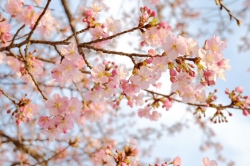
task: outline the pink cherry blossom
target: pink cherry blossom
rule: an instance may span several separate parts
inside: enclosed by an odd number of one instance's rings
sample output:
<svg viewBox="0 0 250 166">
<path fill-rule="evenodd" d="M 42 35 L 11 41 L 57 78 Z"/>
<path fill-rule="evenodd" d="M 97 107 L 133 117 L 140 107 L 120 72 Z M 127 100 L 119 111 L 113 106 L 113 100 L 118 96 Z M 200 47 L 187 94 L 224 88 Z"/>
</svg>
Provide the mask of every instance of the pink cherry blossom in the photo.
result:
<svg viewBox="0 0 250 166">
<path fill-rule="evenodd" d="M 239 86 L 238 85 L 235 89 L 236 92 L 241 93 L 243 92 L 243 87 Z"/>
<path fill-rule="evenodd" d="M 206 93 L 204 88 L 205 87 L 201 85 L 197 85 L 196 87 L 195 85 L 194 92 L 193 92 L 195 96 L 197 102 L 204 103 L 206 100 Z"/>
<path fill-rule="evenodd" d="M 97 0 L 93 0 L 90 6 L 95 14 L 96 13 L 103 11 L 102 10 L 108 9 L 107 8 L 106 4 L 101 1 Z"/>
<path fill-rule="evenodd" d="M 134 103 L 138 106 L 142 106 L 144 103 L 144 99 L 143 101 L 144 95 L 143 91 L 142 93 L 141 91 L 137 96 L 135 95 L 131 98 L 136 102 Z"/>
<path fill-rule="evenodd" d="M 158 30 L 157 27 L 152 27 L 154 28 L 149 28 L 151 29 L 147 30 L 144 32 L 142 37 L 143 41 L 144 41 L 148 44 L 152 46 L 159 46 L 161 43 L 161 39 L 158 34 Z"/>
<path fill-rule="evenodd" d="M 210 160 L 206 157 L 202 159 L 202 166 L 218 166 L 217 162 L 214 160 Z"/>
<path fill-rule="evenodd" d="M 38 125 L 43 128 L 46 129 L 48 129 L 50 120 L 51 119 L 47 116 L 40 116 L 39 118 Z"/>
<path fill-rule="evenodd" d="M 174 158 L 173 163 L 174 166 L 181 166 L 181 158 L 178 156 Z"/>
<path fill-rule="evenodd" d="M 162 44 L 162 46 L 164 50 L 167 54 L 168 58 L 173 61 L 174 60 L 180 55 L 178 54 L 184 55 L 186 52 L 186 45 L 182 39 L 180 38 L 178 38 L 172 34 L 169 34 L 166 39 L 165 41 L 166 42 Z"/>
<path fill-rule="evenodd" d="M 206 83 L 208 86 L 215 85 L 216 81 L 216 73 L 214 71 L 210 70 L 206 70 L 206 72 L 205 70 L 203 74 L 206 82 Z"/>
<path fill-rule="evenodd" d="M 206 43 L 205 48 L 209 50 L 213 53 L 218 53 L 220 54 L 227 46 L 226 42 L 222 41 L 221 41 L 219 37 L 214 35 L 211 39 L 207 40 Z"/>
<path fill-rule="evenodd" d="M 205 67 L 211 70 L 218 70 L 218 67 L 217 62 L 221 61 L 222 59 L 222 54 L 215 53 L 209 52 L 205 51 L 207 50 L 201 49 L 198 52 L 198 54 L 201 59 L 201 64 Z"/>
<path fill-rule="evenodd" d="M 190 76 L 190 75 L 185 72 L 183 72 L 179 73 L 175 78 L 177 80 L 173 83 L 172 83 L 171 87 L 173 91 L 179 90 L 181 88 L 185 87 L 187 85 L 191 84 L 194 80 L 194 78 Z"/>
<path fill-rule="evenodd" d="M 12 15 L 12 17 L 14 17 L 21 12 L 22 8 L 24 4 L 23 0 L 8 0 L 6 4 L 5 3 L 5 8 L 8 13 Z"/>
<path fill-rule="evenodd" d="M 21 13 L 17 15 L 17 18 L 18 20 L 26 25 L 30 26 L 32 28 L 37 20 L 39 16 L 35 11 L 32 6 L 29 6 L 27 7 L 21 10 L 23 11 L 19 12 Z"/>
<path fill-rule="evenodd" d="M 24 107 L 23 113 L 25 117 L 29 120 L 31 120 L 31 119 L 33 116 L 34 115 L 38 112 L 38 106 L 34 104 L 30 104 L 32 103 L 29 104 Z"/>
<path fill-rule="evenodd" d="M 152 78 L 151 72 L 149 68 L 145 66 L 142 66 L 138 72 L 138 74 L 130 77 L 130 80 L 135 84 L 139 86 L 140 86 L 141 89 L 148 89 L 150 84 L 151 84 L 155 83 L 153 79 Z"/>
<path fill-rule="evenodd" d="M 139 109 L 138 112 L 138 116 L 142 118 L 145 117 L 143 118 L 149 119 L 151 115 L 150 112 L 151 108 L 150 107 L 146 107 L 142 109 Z"/>
<path fill-rule="evenodd" d="M 64 96 L 65 97 L 62 97 L 58 94 L 54 94 L 52 97 L 52 99 L 48 100 L 45 104 L 47 108 L 49 108 L 51 116 L 52 115 L 62 115 L 67 112 L 68 106 L 68 98 Z"/>
<path fill-rule="evenodd" d="M 20 67 L 23 65 L 20 61 L 13 57 L 9 56 L 8 55 L 5 59 L 7 64 L 13 71 L 18 72 L 20 71 Z"/>
<path fill-rule="evenodd" d="M 192 55 L 196 57 L 198 56 L 198 48 L 199 50 L 198 42 L 195 40 L 191 38 L 185 39 L 187 38 L 182 37 L 184 41 L 185 41 L 187 46 L 187 50 L 186 54 L 192 56 Z"/>
<path fill-rule="evenodd" d="M 123 64 L 122 64 L 118 66 L 118 72 L 117 70 L 120 81 L 122 79 L 126 79 L 129 74 L 129 71 L 127 70 L 125 65 Z"/>
<path fill-rule="evenodd" d="M 102 118 L 107 111 L 107 105 L 106 103 L 102 101 L 103 102 L 98 102 L 92 103 L 88 106 L 90 107 L 88 107 L 83 110 L 83 114 L 86 118 L 88 120 L 92 122 L 98 120 Z"/>
<path fill-rule="evenodd" d="M 45 14 L 43 16 L 38 25 L 37 29 L 39 34 L 46 38 L 48 38 L 52 36 L 52 33 L 56 31 L 55 27 L 54 23 L 55 25 L 55 20 L 51 15 L 51 10 L 47 10 Z M 39 12 L 41 13 L 38 13 L 39 16 L 42 12 Z"/>
<path fill-rule="evenodd" d="M 57 125 L 58 130 L 63 132 L 65 135 L 68 131 L 69 130 L 70 130 L 74 128 L 74 124 L 73 117 L 70 115 L 66 115 L 68 116 L 60 117 L 62 116 L 57 116 L 60 120 L 58 124 Z"/>
<path fill-rule="evenodd" d="M 91 70 L 92 80 L 95 82 L 105 83 L 108 82 L 108 78 L 106 74 L 105 67 L 106 66 L 102 64 L 98 64 L 98 65 L 92 68 Z"/>
<path fill-rule="evenodd" d="M 83 104 L 77 99 L 79 98 L 73 97 L 69 100 L 68 105 L 67 114 L 71 115 L 76 119 L 78 119 L 83 106 Z"/>
<path fill-rule="evenodd" d="M 64 57 L 67 58 L 69 60 L 76 60 L 78 58 L 79 54 L 77 48 L 77 44 L 73 42 L 71 43 L 67 46 L 62 47 L 61 51 L 62 55 L 66 56 Z"/>
<path fill-rule="evenodd" d="M 100 94 L 100 89 L 98 90 L 94 88 L 95 89 L 86 92 L 84 96 L 84 99 L 87 101 L 96 101 L 102 97 L 102 94 Z"/>
<path fill-rule="evenodd" d="M 223 59 L 218 62 L 217 63 L 218 68 L 219 68 L 217 72 L 217 76 L 222 79 L 225 80 L 226 80 L 225 74 L 225 70 L 230 70 L 231 68 L 230 63 L 229 65 L 229 60 L 227 59 Z"/>
<path fill-rule="evenodd" d="M 64 80 L 73 81 L 77 82 L 81 78 L 78 76 L 82 74 L 81 73 L 78 69 L 74 61 L 69 60 L 65 58 L 64 58 L 61 64 L 59 65 L 58 66 L 58 70 L 62 72 L 62 76 L 64 77 Z"/>
<path fill-rule="evenodd" d="M 43 70 L 43 62 L 37 59 L 33 56 L 30 54 L 29 55 L 27 59 L 27 63 L 29 71 L 35 76 L 37 76 L 41 74 L 42 74 Z"/>
<path fill-rule="evenodd" d="M 169 110 L 172 106 L 172 101 L 168 99 L 165 99 L 163 105 L 164 108 L 165 106 L 166 110 Z"/>
<path fill-rule="evenodd" d="M 105 24 L 107 34 L 111 34 L 110 33 L 113 35 L 119 32 L 120 30 L 120 25 L 121 27 L 120 22 L 120 20 L 114 20 L 111 18 L 107 18 Z"/>
<path fill-rule="evenodd" d="M 153 58 L 152 64 L 153 64 L 155 72 L 164 72 L 166 71 L 168 67 L 168 62 L 169 64 L 170 60 L 168 56 L 164 56 L 162 57 L 157 57 Z"/>
<path fill-rule="evenodd" d="M 112 95 L 117 93 L 118 92 L 117 85 L 115 82 L 111 81 L 107 83 L 106 87 L 101 89 L 100 92 L 102 97 L 108 98 L 112 96 Z"/>
<path fill-rule="evenodd" d="M 63 80 L 63 78 L 62 71 L 61 71 L 57 68 L 55 68 L 51 71 L 52 77 L 53 78 L 58 82 L 62 82 Z"/>
<path fill-rule="evenodd" d="M 161 116 L 161 114 L 156 111 L 153 111 L 151 115 L 150 114 L 150 119 L 151 121 L 155 121 L 159 120 L 159 119 Z"/>
<path fill-rule="evenodd" d="M 49 124 L 48 129 L 42 129 L 41 132 L 43 134 L 47 136 L 48 136 L 49 140 L 50 141 L 54 141 L 57 137 L 58 139 L 58 137 L 60 134 L 61 132 L 57 129 L 59 128 L 56 128 L 52 120 Z"/>
<path fill-rule="evenodd" d="M 94 27 L 96 28 L 90 28 L 89 31 L 92 36 L 92 40 L 100 39 L 108 37 L 108 34 L 105 33 L 103 29 L 99 26 Z M 109 40 L 105 40 L 97 43 L 92 44 L 96 47 L 101 48 L 105 47 L 103 46 L 107 44 L 111 41 Z"/>
<path fill-rule="evenodd" d="M 134 94 L 139 92 L 140 91 L 140 87 L 139 86 L 132 83 L 129 83 L 129 82 L 125 80 L 121 80 L 121 82 L 120 87 L 127 96 L 133 96 Z"/>
</svg>

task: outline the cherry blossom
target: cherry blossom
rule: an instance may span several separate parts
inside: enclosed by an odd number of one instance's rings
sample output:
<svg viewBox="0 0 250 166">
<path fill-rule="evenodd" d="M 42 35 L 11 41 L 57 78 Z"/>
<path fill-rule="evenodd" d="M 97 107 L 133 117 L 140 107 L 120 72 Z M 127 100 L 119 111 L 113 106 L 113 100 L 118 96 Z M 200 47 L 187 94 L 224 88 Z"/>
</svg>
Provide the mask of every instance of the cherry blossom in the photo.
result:
<svg viewBox="0 0 250 166">
<path fill-rule="evenodd" d="M 34 25 L 39 16 L 38 13 L 36 13 L 33 7 L 34 6 L 29 6 L 25 8 L 21 10 L 21 11 L 17 16 L 17 18 L 18 20 L 26 25 L 30 26 L 32 28 Z"/>
<path fill-rule="evenodd" d="M 37 28 L 39 34 L 46 38 L 48 38 L 52 36 L 52 33 L 56 31 L 55 27 L 54 23 L 55 25 L 55 20 L 51 15 L 51 11 L 49 10 L 47 10 L 45 14 L 40 21 Z M 38 15 L 42 14 L 40 13 L 42 12 L 38 13 Z"/>
<path fill-rule="evenodd" d="M 178 156 L 174 158 L 173 163 L 174 166 L 181 166 L 181 158 Z"/>
<path fill-rule="evenodd" d="M 169 59 L 174 60 L 180 55 L 178 54 L 184 55 L 186 52 L 187 47 L 186 46 L 184 42 L 180 37 L 178 38 L 172 34 L 169 34 L 166 39 L 165 41 L 162 45 L 163 48 L 169 58 Z"/>
<path fill-rule="evenodd" d="M 218 166 L 217 162 L 214 160 L 210 160 L 206 157 L 202 159 L 202 166 Z"/>
<path fill-rule="evenodd" d="M 102 64 L 98 64 L 98 65 L 92 68 L 91 70 L 92 80 L 95 82 L 105 83 L 108 82 L 108 78 L 106 74 L 105 67 L 106 66 Z"/>
<path fill-rule="evenodd" d="M 121 25 L 120 20 L 114 20 L 111 18 L 107 18 L 105 24 L 104 24 L 106 29 L 106 33 L 109 34 L 111 33 L 112 35 L 118 33 L 120 31 L 120 27 Z"/>
<path fill-rule="evenodd" d="M 5 8 L 8 13 L 12 15 L 12 17 L 14 17 L 21 12 L 22 8 L 24 4 L 24 1 L 22 0 L 8 0 L 6 4 L 5 3 Z"/>
<path fill-rule="evenodd" d="M 68 106 L 68 98 L 64 96 L 65 97 L 62 97 L 58 94 L 54 94 L 52 97 L 52 99 L 47 101 L 45 104 L 48 109 L 50 110 L 50 114 L 53 115 L 62 115 L 67 112 Z"/>
<path fill-rule="evenodd" d="M 206 43 L 205 48 L 209 50 L 213 53 L 217 53 L 221 54 L 222 53 L 222 49 L 223 51 L 227 46 L 226 42 L 222 41 L 221 42 L 219 37 L 214 35 L 211 39 L 207 40 Z"/>
<path fill-rule="evenodd" d="M 152 79 L 151 71 L 148 67 L 144 66 L 142 66 L 138 72 L 138 74 L 131 77 L 130 76 L 130 80 L 136 85 L 138 85 L 142 88 L 140 89 L 145 89 L 149 88 L 150 83 L 151 84 L 154 84 L 155 82 L 156 81 Z"/>
</svg>

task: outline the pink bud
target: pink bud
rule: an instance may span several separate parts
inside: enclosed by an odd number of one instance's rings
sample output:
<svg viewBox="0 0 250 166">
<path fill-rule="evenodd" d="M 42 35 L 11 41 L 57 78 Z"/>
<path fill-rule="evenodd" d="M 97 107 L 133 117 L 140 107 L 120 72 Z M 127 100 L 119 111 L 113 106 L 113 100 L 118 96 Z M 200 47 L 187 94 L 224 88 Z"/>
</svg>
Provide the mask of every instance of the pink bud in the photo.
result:
<svg viewBox="0 0 250 166">
<path fill-rule="evenodd" d="M 149 64 L 151 64 L 153 60 L 152 58 L 148 58 L 147 60 L 146 58 L 146 63 Z"/>
<path fill-rule="evenodd" d="M 243 87 L 239 86 L 235 88 L 235 91 L 239 93 L 242 93 L 243 91 Z"/>
<path fill-rule="evenodd" d="M 243 110 L 243 115 L 246 116 L 250 113 L 246 110 Z"/>
<path fill-rule="evenodd" d="M 225 94 L 229 94 L 229 90 L 228 88 L 225 90 Z"/>
<path fill-rule="evenodd" d="M 112 146 L 111 145 L 107 145 L 106 149 L 107 148 L 108 149 L 112 149 Z"/>
<path fill-rule="evenodd" d="M 116 76 L 118 74 L 117 70 L 113 69 L 115 70 L 112 70 L 112 76 Z"/>
<path fill-rule="evenodd" d="M 174 69 L 170 69 L 170 71 L 169 72 L 171 77 L 173 77 L 177 75 L 177 73 Z"/>
<path fill-rule="evenodd" d="M 165 110 L 169 110 L 172 106 L 172 101 L 168 99 L 167 98 L 164 102 L 163 106 L 167 109 Z"/>
<path fill-rule="evenodd" d="M 146 42 L 145 44 L 145 41 L 142 41 L 140 44 L 142 47 L 145 46 Z"/>
<path fill-rule="evenodd" d="M 172 83 L 176 82 L 178 80 L 174 77 L 171 77 L 170 80 Z"/>
<path fill-rule="evenodd" d="M 28 6 L 28 10 L 33 10 L 33 6 Z"/>
<path fill-rule="evenodd" d="M 133 105 L 133 101 L 129 100 L 128 103 L 128 104 L 132 109 Z"/>
<path fill-rule="evenodd" d="M 151 14 L 152 17 L 155 17 L 156 16 L 156 12 L 154 11 L 152 11 Z"/>
</svg>

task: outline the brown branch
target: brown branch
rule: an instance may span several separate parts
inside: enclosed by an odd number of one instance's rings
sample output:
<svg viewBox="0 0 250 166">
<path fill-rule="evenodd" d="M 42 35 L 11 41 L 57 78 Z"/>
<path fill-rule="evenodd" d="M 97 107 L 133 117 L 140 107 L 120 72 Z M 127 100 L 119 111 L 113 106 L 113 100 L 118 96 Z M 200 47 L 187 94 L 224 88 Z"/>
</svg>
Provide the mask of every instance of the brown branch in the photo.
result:
<svg viewBox="0 0 250 166">
<path fill-rule="evenodd" d="M 38 25 L 39 22 L 42 18 L 44 14 L 45 14 L 48 7 L 51 1 L 52 0 L 48 0 L 46 5 L 44 9 L 38 18 L 34 26 L 30 32 L 27 38 L 26 39 L 27 43 L 28 42 L 25 49 L 25 54 L 27 57 L 28 49 L 28 48 L 30 44 L 30 42 L 29 42 L 31 38 L 33 33 L 34 33 L 35 30 Z"/>
<path fill-rule="evenodd" d="M 96 43 L 107 40 L 112 39 L 121 35 L 134 31 L 138 29 L 141 29 L 146 27 L 147 26 L 149 25 L 145 25 L 143 26 L 138 26 L 125 31 L 121 32 L 105 38 L 99 39 L 84 43 L 82 43 L 78 46 L 81 47 L 83 45 Z"/>
<path fill-rule="evenodd" d="M 41 160 L 42 159 L 44 158 L 35 150 L 30 148 L 19 142 L 19 140 L 12 138 L 4 133 L 1 129 L 0 131 L 0 136 L 6 138 L 6 139 L 14 144 L 16 148 L 23 152 L 24 152 L 29 155 L 37 161 Z"/>
<path fill-rule="evenodd" d="M 14 99 L 13 99 L 1 89 L 0 88 L 0 93 L 1 93 L 10 100 L 13 104 L 17 106 L 17 104 Z"/>
<path fill-rule="evenodd" d="M 73 18 L 70 12 L 68 4 L 66 0 L 61 0 L 61 2 L 63 6 L 65 12 L 68 19 L 69 25 L 70 23 L 71 31 L 74 33 L 72 34 L 76 34 L 77 33 L 75 29 L 75 26 L 73 24 Z M 78 51 L 82 56 L 86 64 L 90 69 L 92 68 L 86 58 L 83 51 L 78 46 Z M 77 37 L 78 36 L 73 35 L 75 36 L 75 38 L 77 45 L 79 45 L 79 41 Z"/>
<path fill-rule="evenodd" d="M 62 41 L 67 41 L 71 39 L 73 37 L 77 37 L 75 36 L 88 30 L 89 30 L 89 27 L 86 28 L 81 30 L 77 32 L 75 32 L 71 35 L 69 36 L 64 40 Z"/>
<path fill-rule="evenodd" d="M 19 28 L 13 37 L 13 38 L 10 45 L 12 45 L 13 44 L 16 37 L 21 30 L 22 29 L 25 27 L 25 24 Z"/>
<path fill-rule="evenodd" d="M 206 107 L 215 108 L 211 106 L 206 104 L 189 103 L 186 103 L 180 100 L 176 99 L 172 97 L 171 97 L 174 93 L 169 94 L 171 95 L 167 95 L 156 92 L 149 90 L 144 90 L 147 92 L 151 93 L 152 95 L 155 94 L 160 96 L 165 97 L 177 102 L 193 106 L 204 107 Z M 232 104 L 228 104 L 230 105 L 223 105 L 225 106 L 219 105 L 217 106 L 220 108 L 224 108 L 222 109 L 229 108 L 235 109 L 239 109 L 241 108 L 232 107 Z"/>
<path fill-rule="evenodd" d="M 133 56 L 140 57 L 151 57 L 150 55 L 146 54 L 129 53 L 121 52 L 114 51 L 102 49 L 101 48 L 97 48 L 93 46 L 86 44 L 81 44 L 78 46 L 90 49 L 97 51 L 98 51 L 109 54 L 115 54 L 124 56 L 133 57 Z"/>
<path fill-rule="evenodd" d="M 47 159 L 40 162 L 36 163 L 37 166 L 37 164 L 42 165 L 48 165 L 48 162 L 53 159 L 57 157 L 59 155 L 70 147 L 70 145 L 69 145 L 62 150 L 57 153 L 56 153 L 51 157 Z"/>
<path fill-rule="evenodd" d="M 220 5 L 220 10 L 222 10 L 224 8 L 227 12 L 229 14 L 230 20 L 233 18 L 235 19 L 239 27 L 241 25 L 242 21 L 235 17 L 229 9 L 225 6 L 221 0 L 215 0 L 216 4 L 216 5 Z"/>
<path fill-rule="evenodd" d="M 20 48 L 19 47 L 19 52 L 23 59 L 24 59 L 25 67 L 26 70 L 30 76 L 35 85 L 40 93 L 44 99 L 45 100 L 49 100 L 47 98 L 43 93 L 41 89 L 40 89 L 38 84 L 29 70 L 27 65 L 27 61 L 25 59 L 24 55 L 22 53 Z"/>
<path fill-rule="evenodd" d="M 48 100 L 46 96 L 44 95 L 37 82 L 34 78 L 32 74 L 30 72 L 28 68 L 26 66 L 26 69 L 31 78 L 35 85 L 37 89 L 40 93 L 42 95 L 43 99 L 47 101 Z"/>
</svg>

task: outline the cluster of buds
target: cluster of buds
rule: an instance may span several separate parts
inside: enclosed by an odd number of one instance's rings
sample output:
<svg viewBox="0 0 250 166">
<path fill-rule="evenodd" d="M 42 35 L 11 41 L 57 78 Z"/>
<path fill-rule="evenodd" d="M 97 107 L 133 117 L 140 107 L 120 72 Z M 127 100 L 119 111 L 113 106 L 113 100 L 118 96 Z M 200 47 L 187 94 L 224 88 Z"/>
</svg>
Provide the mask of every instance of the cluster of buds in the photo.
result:
<svg viewBox="0 0 250 166">
<path fill-rule="evenodd" d="M 154 18 L 156 16 L 156 12 L 150 9 L 146 6 L 145 7 L 141 7 L 140 10 L 142 14 L 141 15 L 139 19 L 139 26 L 142 26 L 149 21 L 150 18 Z"/>
<path fill-rule="evenodd" d="M 17 108 L 16 110 L 12 112 L 12 116 L 16 118 L 16 123 L 19 124 L 22 122 L 30 121 L 33 115 L 36 108 L 35 108 L 36 106 L 32 104 L 31 105 L 31 100 L 26 98 L 23 98 L 16 104 Z M 8 110 L 7 113 L 11 113 L 11 110 Z"/>
<path fill-rule="evenodd" d="M 135 157 L 135 158 L 137 157 L 139 152 L 138 148 L 135 148 L 131 146 L 124 146 L 123 151 L 119 152 L 117 149 L 113 155 L 112 151 L 111 146 L 107 146 L 106 151 L 106 155 L 108 155 L 112 157 L 116 163 L 117 166 L 128 166 L 134 162 L 131 159 L 131 157 Z M 136 163 L 138 162 L 136 161 L 135 161 Z"/>
<path fill-rule="evenodd" d="M 243 88 L 239 86 L 234 89 L 236 90 L 232 90 L 230 93 L 229 89 L 226 89 L 225 92 L 231 100 L 231 102 L 230 107 L 234 108 L 238 108 L 242 110 L 243 115 L 246 116 L 250 114 L 250 98 L 248 96 L 244 96 L 242 95 L 243 91 Z"/>
</svg>

